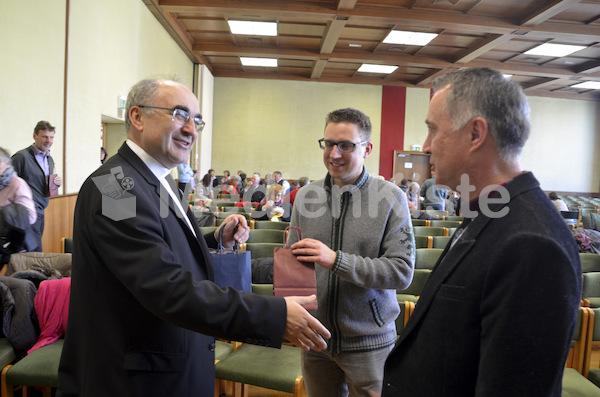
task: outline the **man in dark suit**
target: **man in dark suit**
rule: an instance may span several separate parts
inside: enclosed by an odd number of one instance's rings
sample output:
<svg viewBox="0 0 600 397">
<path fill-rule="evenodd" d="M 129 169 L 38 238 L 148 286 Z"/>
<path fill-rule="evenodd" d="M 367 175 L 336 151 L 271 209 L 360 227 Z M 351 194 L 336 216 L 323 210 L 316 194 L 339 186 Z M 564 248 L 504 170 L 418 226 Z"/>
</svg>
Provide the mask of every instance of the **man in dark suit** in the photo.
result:
<svg viewBox="0 0 600 397">
<path fill-rule="evenodd" d="M 62 178 L 54 173 L 54 161 L 50 153 L 50 149 L 53 143 L 55 132 L 55 127 L 48 122 L 42 120 L 36 124 L 33 135 L 34 143 L 30 146 L 15 153 L 12 158 L 13 167 L 19 176 L 27 182 L 31 189 L 36 208 L 37 219 L 31 227 L 32 235 L 36 242 L 35 247 L 31 251 L 42 251 L 42 237 L 44 229 L 44 212 L 49 203 L 50 191 L 49 182 L 49 177 L 53 178 L 52 183 L 57 186 L 62 186 Z"/>
<path fill-rule="evenodd" d="M 144 80 L 134 86 L 128 96 L 125 125 L 128 131 L 128 139 L 113 157 L 91 175 L 81 188 L 75 208 L 71 299 L 68 325 L 59 371 L 58 396 L 165 396 L 178 395 L 213 396 L 215 378 L 214 359 L 215 337 L 274 347 L 280 347 L 284 338 L 305 349 L 325 349 L 329 332 L 300 305 L 313 301 L 314 297 L 276 298 L 240 292 L 231 288 L 220 288 L 212 282 L 213 273 L 208 246 L 216 247 L 215 234 L 202 236 L 186 203 L 180 200 L 169 170 L 185 161 L 203 125 L 197 99 L 189 89 L 176 82 L 160 80 Z M 223 221 L 223 243 L 230 248 L 235 240 L 241 243 L 247 240 L 249 229 L 243 216 L 234 214 Z"/>
<path fill-rule="evenodd" d="M 422 151 L 430 155 L 430 162 L 437 172 L 436 183 L 456 188 L 461 193 L 464 221 L 438 261 L 396 346 L 386 361 L 382 396 L 512 396 L 560 396 L 562 376 L 576 319 L 581 289 L 581 272 L 576 243 L 561 217 L 542 191 L 533 175 L 520 169 L 518 160 L 529 133 L 528 106 L 524 93 L 517 83 L 504 78 L 499 72 L 485 68 L 463 69 L 444 76 L 433 82 L 436 92 L 431 101 L 426 121 L 429 132 Z"/>
</svg>

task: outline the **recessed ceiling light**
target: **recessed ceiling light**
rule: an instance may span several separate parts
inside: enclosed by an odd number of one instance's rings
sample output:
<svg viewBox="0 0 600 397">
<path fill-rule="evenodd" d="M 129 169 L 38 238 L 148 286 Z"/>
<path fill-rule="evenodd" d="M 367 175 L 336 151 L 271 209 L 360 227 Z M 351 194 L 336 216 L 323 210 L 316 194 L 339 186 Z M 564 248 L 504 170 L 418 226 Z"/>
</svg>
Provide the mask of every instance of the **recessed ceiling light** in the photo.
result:
<svg viewBox="0 0 600 397">
<path fill-rule="evenodd" d="M 240 58 L 242 65 L 247 66 L 252 66 L 273 67 L 277 67 L 277 59 L 273 58 L 260 58 L 244 57 L 240 57 Z"/>
<path fill-rule="evenodd" d="M 535 55 L 556 57 L 560 57 L 568 55 L 580 50 L 587 48 L 585 46 L 565 45 L 561 44 L 557 44 L 545 43 L 529 50 L 523 53 L 529 55 Z"/>
<path fill-rule="evenodd" d="M 577 84 L 571 86 L 571 88 L 591 89 L 600 89 L 600 82 L 596 81 L 588 81 L 586 82 L 585 82 Z"/>
<path fill-rule="evenodd" d="M 358 72 L 371 73 L 378 73 L 389 74 L 395 71 L 398 67 L 398 66 L 381 65 L 371 64 L 362 64 L 360 68 L 359 67 Z"/>
<path fill-rule="evenodd" d="M 383 43 L 390 44 L 396 44 L 413 45 L 424 46 L 436 37 L 438 36 L 438 34 L 432 33 L 424 33 L 418 32 L 404 31 L 392 30 L 388 35 L 383 41 Z"/>
<path fill-rule="evenodd" d="M 512 74 L 503 74 L 503 76 L 505 79 L 509 79 L 514 75 Z"/>
<path fill-rule="evenodd" d="M 358 48 L 362 47 L 362 44 L 359 44 L 351 43 L 350 42 L 349 47 Z"/>
<path fill-rule="evenodd" d="M 241 21 L 236 21 L 230 20 L 228 22 L 232 34 L 248 35 L 271 36 L 277 36 L 277 24 L 274 22 Z"/>
</svg>

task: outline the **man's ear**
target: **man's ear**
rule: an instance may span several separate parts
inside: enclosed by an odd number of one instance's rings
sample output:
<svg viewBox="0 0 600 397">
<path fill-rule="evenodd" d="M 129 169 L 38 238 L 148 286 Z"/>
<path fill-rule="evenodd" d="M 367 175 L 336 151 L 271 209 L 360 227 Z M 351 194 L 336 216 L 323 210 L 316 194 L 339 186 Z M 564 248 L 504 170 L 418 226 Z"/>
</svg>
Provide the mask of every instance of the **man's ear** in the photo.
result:
<svg viewBox="0 0 600 397">
<path fill-rule="evenodd" d="M 137 130 L 142 131 L 143 129 L 142 113 L 139 107 L 135 106 L 132 106 L 129 111 L 129 119 L 132 126 Z"/>
<path fill-rule="evenodd" d="M 480 149 L 489 137 L 488 138 L 489 133 L 488 124 L 484 118 L 480 117 L 476 117 L 470 121 L 470 143 L 471 151 L 475 151 Z"/>
<path fill-rule="evenodd" d="M 370 141 L 366 144 L 365 151 L 363 158 L 365 158 L 366 159 L 370 153 L 371 153 L 373 149 L 373 145 Z"/>
</svg>

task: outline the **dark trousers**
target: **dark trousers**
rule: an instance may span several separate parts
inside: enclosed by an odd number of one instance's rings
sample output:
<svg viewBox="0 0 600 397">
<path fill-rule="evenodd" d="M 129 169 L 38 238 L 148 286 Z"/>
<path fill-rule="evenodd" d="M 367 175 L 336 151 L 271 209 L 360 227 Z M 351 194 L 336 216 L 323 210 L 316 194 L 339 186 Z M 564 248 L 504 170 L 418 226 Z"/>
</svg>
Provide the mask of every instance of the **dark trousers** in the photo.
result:
<svg viewBox="0 0 600 397">
<path fill-rule="evenodd" d="M 37 218 L 35 223 L 31 225 L 31 234 L 35 242 L 35 247 L 29 251 L 33 251 L 42 252 L 42 237 L 44 229 L 44 212 L 37 212 Z"/>
</svg>

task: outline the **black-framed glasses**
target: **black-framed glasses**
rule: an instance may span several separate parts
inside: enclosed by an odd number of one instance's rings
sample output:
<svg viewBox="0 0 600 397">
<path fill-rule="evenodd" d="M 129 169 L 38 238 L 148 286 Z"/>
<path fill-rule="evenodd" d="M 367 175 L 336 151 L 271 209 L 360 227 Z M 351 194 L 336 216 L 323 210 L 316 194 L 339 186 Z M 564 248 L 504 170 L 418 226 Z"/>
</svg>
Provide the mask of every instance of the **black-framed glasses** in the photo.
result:
<svg viewBox="0 0 600 397">
<path fill-rule="evenodd" d="M 167 110 L 172 113 L 172 121 L 176 121 L 184 125 L 188 122 L 191 117 L 196 129 L 199 133 L 204 129 L 206 123 L 203 121 L 201 116 L 196 116 L 192 117 L 187 111 L 179 108 L 170 108 L 153 106 L 145 105 L 138 105 L 139 108 L 146 108 Z"/>
<path fill-rule="evenodd" d="M 322 150 L 328 151 L 332 151 L 335 145 L 337 146 L 339 151 L 343 153 L 348 153 L 354 151 L 356 146 L 364 144 L 370 141 L 364 141 L 355 143 L 348 141 L 334 142 L 336 141 L 328 140 L 323 138 L 318 140 L 319 145 Z"/>
</svg>

